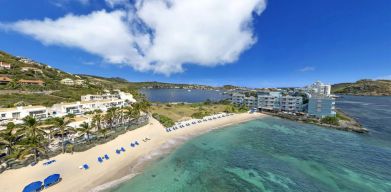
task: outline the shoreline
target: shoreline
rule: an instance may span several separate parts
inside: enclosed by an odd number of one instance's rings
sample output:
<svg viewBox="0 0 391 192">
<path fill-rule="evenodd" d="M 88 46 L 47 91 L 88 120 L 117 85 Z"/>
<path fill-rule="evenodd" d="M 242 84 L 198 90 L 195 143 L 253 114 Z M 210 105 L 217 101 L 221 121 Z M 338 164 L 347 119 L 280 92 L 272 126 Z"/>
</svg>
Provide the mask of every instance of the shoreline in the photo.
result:
<svg viewBox="0 0 391 192">
<path fill-rule="evenodd" d="M 325 128 L 333 129 L 342 131 L 353 132 L 362 134 L 370 132 L 369 131 L 369 130 L 365 128 L 357 121 L 353 118 L 349 116 L 345 113 L 344 114 L 342 110 L 343 115 L 345 115 L 350 121 L 349 123 L 341 125 L 337 125 L 327 124 L 319 122 L 320 123 L 316 122 L 306 121 L 306 119 L 301 119 L 301 117 L 299 116 L 294 116 L 286 114 L 282 114 L 266 112 L 262 112 L 260 113 L 264 114 L 280 118 L 298 122 L 302 123 L 315 125 L 320 127 Z M 342 111 L 340 110 L 338 109 L 338 111 Z"/>
<path fill-rule="evenodd" d="M 156 120 L 151 117 L 148 124 L 135 130 L 122 134 L 115 139 L 104 144 L 96 146 L 86 151 L 72 154 L 61 154 L 52 158 L 57 162 L 48 166 L 42 166 L 44 161 L 40 161 L 36 166 L 30 166 L 18 169 L 4 171 L 0 176 L 0 191 L 20 191 L 28 184 L 34 181 L 42 181 L 48 176 L 55 173 L 59 173 L 63 179 L 61 182 L 44 190 L 46 192 L 54 191 L 58 192 L 65 191 L 98 191 L 106 184 L 112 187 L 114 183 L 109 183 L 114 181 L 120 183 L 129 179 L 141 172 L 144 168 L 149 166 L 153 161 L 172 151 L 188 140 L 196 136 L 203 134 L 212 130 L 268 116 L 263 114 L 253 114 L 243 113 L 204 122 L 170 132 L 166 132 L 164 127 Z M 105 154 L 109 154 L 110 159 L 98 164 L 97 157 Z M 120 147 L 124 147 L 126 151 L 118 155 L 114 151 Z M 90 167 L 87 171 L 78 168 L 86 162 Z M 128 145 L 136 140 L 141 144 L 136 147 L 132 148 Z M 141 141 L 145 138 L 151 138 L 148 142 Z"/>
</svg>

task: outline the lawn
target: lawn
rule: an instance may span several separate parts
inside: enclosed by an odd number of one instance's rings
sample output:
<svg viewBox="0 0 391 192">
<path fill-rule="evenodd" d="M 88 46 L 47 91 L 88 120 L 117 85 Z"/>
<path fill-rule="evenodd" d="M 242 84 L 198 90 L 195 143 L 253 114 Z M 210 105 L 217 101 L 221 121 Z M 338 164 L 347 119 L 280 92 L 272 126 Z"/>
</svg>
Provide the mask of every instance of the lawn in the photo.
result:
<svg viewBox="0 0 391 192">
<path fill-rule="evenodd" d="M 199 112 L 203 112 L 205 111 L 211 114 L 216 113 L 222 112 L 226 109 L 228 105 L 222 104 L 204 104 L 200 103 L 192 104 L 168 104 L 154 103 L 152 107 L 151 108 L 151 112 L 166 116 L 174 121 L 178 121 L 183 120 L 190 119 L 193 114 Z"/>
</svg>

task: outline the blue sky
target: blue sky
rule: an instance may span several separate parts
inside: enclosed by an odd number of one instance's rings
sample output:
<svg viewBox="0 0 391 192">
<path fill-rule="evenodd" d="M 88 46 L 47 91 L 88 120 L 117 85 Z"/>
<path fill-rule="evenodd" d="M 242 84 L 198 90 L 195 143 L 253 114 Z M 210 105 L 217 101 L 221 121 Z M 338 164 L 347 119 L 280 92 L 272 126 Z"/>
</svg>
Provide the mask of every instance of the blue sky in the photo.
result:
<svg viewBox="0 0 391 192">
<path fill-rule="evenodd" d="M 349 82 L 364 78 L 391 78 L 391 1 L 387 0 L 315 0 L 269 0 L 265 7 L 262 0 L 247 0 L 248 4 L 236 5 L 237 1 L 232 1 L 231 5 L 239 7 L 228 13 L 229 6 L 218 6 L 201 3 L 187 12 L 194 11 L 193 15 L 174 15 L 182 13 L 169 10 L 176 6 L 188 7 L 184 3 L 176 5 L 174 0 L 172 5 L 163 9 L 159 6 L 145 3 L 140 7 L 134 1 L 126 2 L 122 0 L 39 0 L 32 1 L 18 0 L 1 0 L 0 5 L 0 49 L 15 55 L 25 56 L 72 73 L 80 73 L 112 77 L 120 77 L 133 81 L 156 81 L 194 83 L 214 85 L 232 84 L 253 87 L 301 86 L 319 80 L 330 83 Z M 116 25 L 105 22 L 100 23 L 103 19 L 132 18 L 128 15 L 137 15 L 140 19 L 131 22 L 127 27 L 138 32 L 129 36 L 118 35 L 123 30 L 121 22 Z M 104 32 L 91 35 L 89 29 L 95 25 L 101 25 L 96 29 L 104 31 L 105 26 L 119 30 L 112 36 L 122 39 L 118 41 L 108 34 L 101 37 Z M 141 53 L 134 53 L 121 41 L 128 38 L 131 45 L 138 44 Z M 56 31 L 56 24 L 72 23 L 69 32 Z M 234 22 L 242 22 L 246 24 L 243 30 L 232 27 Z M 78 36 L 79 28 L 73 26 L 89 27 L 81 32 L 88 35 Z M 150 43 L 145 44 L 135 36 L 154 40 Z M 232 19 L 226 19 L 217 14 L 221 11 L 223 15 L 232 15 Z M 133 27 L 142 20 L 142 27 Z M 74 14 L 71 18 L 60 20 L 70 14 Z M 187 22 L 177 19 L 182 17 L 186 18 Z M 49 18 L 51 22 L 44 22 L 44 18 Z M 98 42 L 107 37 L 108 41 Z M 216 37 L 221 37 L 220 41 L 215 41 Z M 102 49 L 112 54 L 102 53 Z M 179 43 L 177 37 L 183 37 Z M 118 11 L 118 15 L 111 14 Z M 133 63 L 145 63 L 139 65 Z"/>
</svg>

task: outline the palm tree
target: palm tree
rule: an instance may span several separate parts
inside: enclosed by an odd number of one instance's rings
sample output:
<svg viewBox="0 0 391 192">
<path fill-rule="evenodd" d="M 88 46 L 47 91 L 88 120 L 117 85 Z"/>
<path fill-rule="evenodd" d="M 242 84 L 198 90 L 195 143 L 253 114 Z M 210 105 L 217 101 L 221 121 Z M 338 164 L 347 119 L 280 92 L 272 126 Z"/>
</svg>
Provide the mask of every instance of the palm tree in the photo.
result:
<svg viewBox="0 0 391 192">
<path fill-rule="evenodd" d="M 2 145 L 6 147 L 7 151 L 7 155 L 10 155 L 12 152 L 18 141 L 20 141 L 22 137 L 20 133 L 14 123 L 11 122 L 7 124 L 7 128 L 1 132 L 0 133 L 0 145 Z"/>
<path fill-rule="evenodd" d="M 87 137 L 88 142 L 90 142 L 90 135 L 92 134 L 92 130 L 94 127 L 89 125 L 89 123 L 85 122 L 84 122 L 79 126 L 81 127 L 76 130 L 82 134 L 80 135 L 84 135 L 82 136 L 86 135 Z"/>
<path fill-rule="evenodd" d="M 125 110 L 124 114 L 128 120 L 128 123 L 132 122 L 130 121 L 137 118 L 140 116 L 140 112 L 138 108 L 134 107 L 126 107 Z"/>
<path fill-rule="evenodd" d="M 57 133 L 59 133 L 61 134 L 62 144 L 62 153 L 65 153 L 65 133 L 69 132 L 73 132 L 74 130 L 75 129 L 71 127 L 68 125 L 74 121 L 75 120 L 71 118 L 61 117 L 57 117 L 52 120 L 54 120 L 54 124 L 58 129 Z"/>
<path fill-rule="evenodd" d="M 106 123 L 110 129 L 114 129 L 113 128 L 116 123 L 117 118 L 118 120 L 118 108 L 113 107 L 113 108 L 108 109 L 105 115 L 104 114 L 104 118 L 106 122 Z"/>
<path fill-rule="evenodd" d="M 23 118 L 23 123 L 21 126 L 23 135 L 27 140 L 27 144 L 23 145 L 23 149 L 20 154 L 18 158 L 22 158 L 29 154 L 33 153 L 35 162 L 37 162 L 37 158 L 39 154 L 39 153 L 44 154 L 46 154 L 46 149 L 44 145 L 44 135 L 46 135 L 46 132 L 38 126 L 39 124 L 35 118 L 31 116 L 26 116 L 28 117 Z"/>
<path fill-rule="evenodd" d="M 92 121 L 92 127 L 94 127 L 98 130 L 100 130 L 102 125 L 102 115 L 99 113 L 97 113 L 93 116 Z"/>
</svg>

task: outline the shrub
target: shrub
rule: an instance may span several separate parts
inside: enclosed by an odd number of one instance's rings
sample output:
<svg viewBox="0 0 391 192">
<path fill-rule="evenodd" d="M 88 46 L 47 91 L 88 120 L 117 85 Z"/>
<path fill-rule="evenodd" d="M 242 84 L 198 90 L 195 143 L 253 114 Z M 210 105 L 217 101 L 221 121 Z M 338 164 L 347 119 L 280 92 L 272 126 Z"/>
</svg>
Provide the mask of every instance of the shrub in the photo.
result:
<svg viewBox="0 0 391 192">
<path fill-rule="evenodd" d="M 153 113 L 152 116 L 159 121 L 162 125 L 166 127 L 170 127 L 174 125 L 176 123 L 173 120 L 166 116 L 158 114 L 159 113 Z"/>
<path fill-rule="evenodd" d="M 192 118 L 201 119 L 206 116 L 212 115 L 207 111 L 203 110 L 192 114 L 191 116 Z"/>
<path fill-rule="evenodd" d="M 336 117 L 325 117 L 321 119 L 321 122 L 326 124 L 335 125 L 339 125 L 338 118 Z"/>
</svg>

